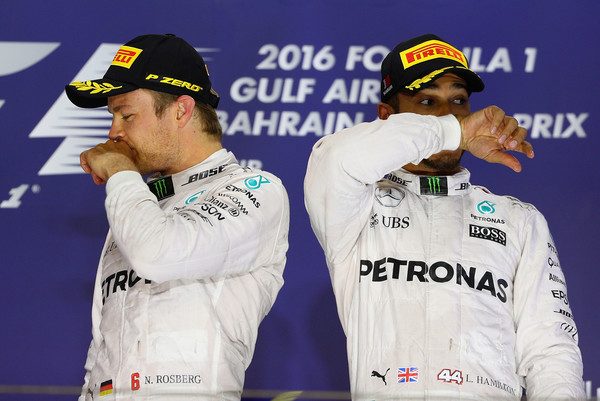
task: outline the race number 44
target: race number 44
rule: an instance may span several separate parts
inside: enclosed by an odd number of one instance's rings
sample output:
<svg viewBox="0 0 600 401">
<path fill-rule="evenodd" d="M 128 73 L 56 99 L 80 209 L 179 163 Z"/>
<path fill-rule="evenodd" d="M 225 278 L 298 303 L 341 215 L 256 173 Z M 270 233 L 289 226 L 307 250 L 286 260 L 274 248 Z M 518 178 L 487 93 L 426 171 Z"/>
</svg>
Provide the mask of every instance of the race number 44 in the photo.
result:
<svg viewBox="0 0 600 401">
<path fill-rule="evenodd" d="M 449 383 L 453 383 L 461 385 L 463 381 L 462 371 L 459 370 L 443 369 L 438 373 L 437 379 L 444 382 Z"/>
</svg>

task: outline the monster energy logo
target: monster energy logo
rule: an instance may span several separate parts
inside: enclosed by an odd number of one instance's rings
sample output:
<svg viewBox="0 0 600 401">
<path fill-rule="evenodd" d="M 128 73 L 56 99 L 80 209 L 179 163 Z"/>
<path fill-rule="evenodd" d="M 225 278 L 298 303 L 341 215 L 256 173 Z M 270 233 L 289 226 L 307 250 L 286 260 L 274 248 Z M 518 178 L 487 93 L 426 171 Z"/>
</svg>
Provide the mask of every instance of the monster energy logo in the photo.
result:
<svg viewBox="0 0 600 401">
<path fill-rule="evenodd" d="M 428 177 L 420 177 L 421 191 L 422 195 L 448 195 L 447 177 L 430 176 Z"/>
<path fill-rule="evenodd" d="M 166 198 L 174 195 L 174 192 L 172 179 L 169 175 L 169 177 L 162 177 L 148 183 L 148 186 L 151 192 L 156 196 L 159 201 Z"/>
<path fill-rule="evenodd" d="M 164 179 L 159 179 L 153 183 L 156 195 L 160 198 L 164 198 L 166 194 L 167 189 L 166 184 Z"/>
<path fill-rule="evenodd" d="M 428 177 L 428 181 L 429 191 L 432 193 L 437 193 L 441 192 L 440 187 L 440 182 L 439 177 Z"/>
</svg>

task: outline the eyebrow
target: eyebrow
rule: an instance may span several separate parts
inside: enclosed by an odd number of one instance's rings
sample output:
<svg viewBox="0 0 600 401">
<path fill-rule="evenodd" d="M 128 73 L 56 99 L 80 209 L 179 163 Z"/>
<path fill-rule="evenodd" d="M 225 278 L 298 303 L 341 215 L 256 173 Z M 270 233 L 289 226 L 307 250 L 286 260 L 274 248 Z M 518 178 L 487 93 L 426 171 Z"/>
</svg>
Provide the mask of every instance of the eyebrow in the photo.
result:
<svg viewBox="0 0 600 401">
<path fill-rule="evenodd" d="M 118 105 L 111 109 L 112 108 L 108 107 L 108 110 L 110 114 L 112 114 L 116 113 L 121 109 L 124 107 L 129 106 L 126 104 L 120 104 L 122 105 Z"/>
<path fill-rule="evenodd" d="M 454 89 L 462 89 L 467 90 L 467 85 L 463 83 L 459 82 L 454 82 L 451 84 L 451 88 Z M 423 89 L 423 90 L 432 89 L 437 90 L 435 89 L 440 89 L 437 83 L 434 82 L 429 86 L 428 87 Z"/>
</svg>

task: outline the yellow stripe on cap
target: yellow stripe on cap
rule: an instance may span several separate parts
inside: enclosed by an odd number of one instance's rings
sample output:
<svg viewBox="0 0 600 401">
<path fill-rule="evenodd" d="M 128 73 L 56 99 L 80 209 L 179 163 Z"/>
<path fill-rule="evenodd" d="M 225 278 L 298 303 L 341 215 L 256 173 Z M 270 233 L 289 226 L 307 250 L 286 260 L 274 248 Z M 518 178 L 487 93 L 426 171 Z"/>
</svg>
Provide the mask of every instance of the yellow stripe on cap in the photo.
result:
<svg viewBox="0 0 600 401">
<path fill-rule="evenodd" d="M 436 70 L 425 76 L 414 81 L 409 85 L 404 88 L 411 90 L 420 89 L 421 85 L 431 81 L 437 77 L 439 75 L 449 69 L 453 69 L 462 68 L 466 69 L 468 68 L 457 66 L 451 66 Z"/>
</svg>

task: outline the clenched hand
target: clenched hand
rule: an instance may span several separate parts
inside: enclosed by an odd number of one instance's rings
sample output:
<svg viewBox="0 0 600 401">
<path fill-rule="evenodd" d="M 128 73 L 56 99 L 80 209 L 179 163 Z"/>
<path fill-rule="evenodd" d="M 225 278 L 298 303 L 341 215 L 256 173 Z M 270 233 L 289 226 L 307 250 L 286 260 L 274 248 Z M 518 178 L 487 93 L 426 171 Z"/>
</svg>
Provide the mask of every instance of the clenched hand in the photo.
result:
<svg viewBox="0 0 600 401">
<path fill-rule="evenodd" d="M 139 171 L 133 160 L 133 153 L 131 149 L 125 142 L 109 140 L 104 143 L 98 145 L 80 154 L 80 164 L 82 168 L 86 173 L 91 174 L 94 183 L 98 185 L 105 184 L 108 179 L 114 174 L 120 171 L 128 170 Z"/>
</svg>

